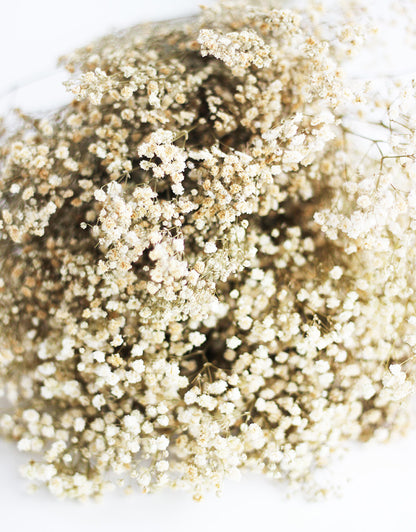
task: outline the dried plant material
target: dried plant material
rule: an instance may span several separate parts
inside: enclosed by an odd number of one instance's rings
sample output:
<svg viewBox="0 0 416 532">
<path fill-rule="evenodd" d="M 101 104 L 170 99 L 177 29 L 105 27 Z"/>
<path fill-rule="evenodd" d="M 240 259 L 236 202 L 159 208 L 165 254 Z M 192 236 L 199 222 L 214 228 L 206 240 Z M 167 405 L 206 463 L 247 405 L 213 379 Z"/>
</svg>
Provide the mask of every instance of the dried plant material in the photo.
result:
<svg viewBox="0 0 416 532">
<path fill-rule="evenodd" d="M 394 83 L 382 93 L 363 83 L 358 89 L 343 75 L 342 64 L 366 32 L 343 13 L 340 24 L 328 23 L 319 6 L 284 9 L 236 2 L 204 9 L 199 19 L 137 28 L 105 38 L 66 58 L 74 101 L 49 118 L 22 117 L 21 127 L 3 139 L 0 155 L 0 264 L 0 384 L 10 406 L 0 419 L 1 433 L 17 441 L 18 449 L 36 454 L 22 472 L 35 484 L 44 484 L 58 497 L 84 498 L 101 494 L 114 483 L 134 483 L 147 492 L 166 486 L 190 490 L 198 500 L 207 488 L 220 490 L 223 480 L 247 468 L 313 491 L 313 472 L 351 440 L 384 439 L 407 428 L 409 419 L 408 398 L 414 389 L 416 333 L 415 264 L 416 241 L 415 84 Z"/>
</svg>

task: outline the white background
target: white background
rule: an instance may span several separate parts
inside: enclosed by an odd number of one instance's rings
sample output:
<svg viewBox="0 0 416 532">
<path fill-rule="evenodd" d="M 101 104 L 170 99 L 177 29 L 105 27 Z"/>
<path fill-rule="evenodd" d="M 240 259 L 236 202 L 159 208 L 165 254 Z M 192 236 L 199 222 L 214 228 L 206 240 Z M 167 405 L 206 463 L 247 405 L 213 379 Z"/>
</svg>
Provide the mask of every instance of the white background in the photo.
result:
<svg viewBox="0 0 416 532">
<path fill-rule="evenodd" d="M 222 498 L 210 496 L 200 503 L 194 503 L 188 494 L 167 492 L 149 496 L 136 493 L 127 497 L 120 493 L 106 496 L 103 502 L 83 504 L 57 501 L 45 492 L 29 495 L 25 491 L 25 483 L 18 475 L 18 466 L 25 461 L 10 442 L 0 441 L 0 532 L 79 532 L 190 531 L 200 532 L 211 531 L 310 531 L 335 532 L 352 531 L 415 531 L 416 431 L 412 430 L 407 437 L 386 445 L 369 444 L 355 447 L 343 460 L 334 464 L 329 477 L 334 483 L 340 481 L 342 497 L 330 496 L 326 501 L 310 503 L 297 496 L 288 500 L 281 486 L 254 475 L 247 476 L 239 483 L 227 483 Z M 58 83 L 65 76 L 53 74 L 56 57 L 108 31 L 148 20 L 169 18 L 188 14 L 197 11 L 198 0 L 69 0 L 0 0 L 0 108 L 15 104 L 40 109 L 51 106 L 64 97 Z M 16 92 L 8 89 L 22 85 L 27 87 Z M 41 80 L 28 86 L 30 80 Z"/>
</svg>

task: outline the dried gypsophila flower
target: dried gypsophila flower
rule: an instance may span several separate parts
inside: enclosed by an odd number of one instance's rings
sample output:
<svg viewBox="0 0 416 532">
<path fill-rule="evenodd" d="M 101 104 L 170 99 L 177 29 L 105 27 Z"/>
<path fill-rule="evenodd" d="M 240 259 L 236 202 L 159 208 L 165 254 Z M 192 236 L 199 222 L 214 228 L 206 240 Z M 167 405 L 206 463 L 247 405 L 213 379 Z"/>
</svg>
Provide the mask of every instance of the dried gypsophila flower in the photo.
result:
<svg viewBox="0 0 416 532">
<path fill-rule="evenodd" d="M 58 497 L 87 498 L 108 490 L 110 473 L 126 478 L 146 492 L 167 486 L 191 490 L 196 498 L 246 467 L 308 488 L 314 468 L 323 466 L 348 440 L 384 439 L 408 426 L 405 402 L 414 388 L 415 304 L 412 272 L 415 265 L 414 115 L 414 84 L 384 98 L 353 91 L 342 74 L 342 56 L 350 54 L 355 23 L 335 27 L 320 20 L 314 7 L 284 10 L 242 2 L 205 9 L 198 20 L 140 28 L 106 38 L 66 58 L 68 69 L 78 76 L 67 84 L 75 101 L 49 120 L 29 121 L 3 141 L 0 155 L 1 177 L 0 381 L 11 407 L 0 419 L 1 432 L 16 440 L 19 450 L 39 454 L 22 471 L 33 483 L 43 483 Z M 371 153 L 348 123 L 366 106 L 361 123 L 373 113 L 371 102 L 386 110 L 378 125 L 387 134 L 367 140 L 376 150 Z"/>
</svg>

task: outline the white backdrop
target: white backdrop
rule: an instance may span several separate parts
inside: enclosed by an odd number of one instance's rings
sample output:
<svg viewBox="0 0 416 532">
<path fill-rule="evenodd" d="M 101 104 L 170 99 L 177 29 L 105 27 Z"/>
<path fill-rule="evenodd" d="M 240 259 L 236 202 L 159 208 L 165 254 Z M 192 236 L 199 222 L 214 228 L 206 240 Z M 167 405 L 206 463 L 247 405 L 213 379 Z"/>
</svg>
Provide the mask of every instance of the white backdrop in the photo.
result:
<svg viewBox="0 0 416 532">
<path fill-rule="evenodd" d="M 0 530 L 6 532 L 75 532 L 144 531 L 148 532 L 171 531 L 238 531 L 320 531 L 324 532 L 363 531 L 416 531 L 414 503 L 414 485 L 416 477 L 416 431 L 412 430 L 407 438 L 385 445 L 356 446 L 344 460 L 333 465 L 333 480 L 345 479 L 341 499 L 334 496 L 323 502 L 309 503 L 297 496 L 288 501 L 281 486 L 253 475 L 247 476 L 239 483 L 227 483 L 223 497 L 219 499 L 212 495 L 200 503 L 194 503 L 188 494 L 165 492 L 158 495 L 146 496 L 136 493 L 128 497 L 117 494 L 108 495 L 100 505 L 56 501 L 44 491 L 30 496 L 24 490 L 25 483 L 18 475 L 18 466 L 25 460 L 9 442 L 0 441 Z M 0 109 L 12 104 L 26 104 L 33 109 L 52 106 L 63 97 L 58 84 L 64 75 L 53 76 L 56 57 L 108 31 L 144 21 L 185 15 L 197 11 L 198 0 L 69 0 L 0 0 Z M 37 79 L 41 80 L 23 90 L 8 92 L 10 88 Z M 55 92 L 50 93 L 51 84 L 55 84 Z"/>
</svg>

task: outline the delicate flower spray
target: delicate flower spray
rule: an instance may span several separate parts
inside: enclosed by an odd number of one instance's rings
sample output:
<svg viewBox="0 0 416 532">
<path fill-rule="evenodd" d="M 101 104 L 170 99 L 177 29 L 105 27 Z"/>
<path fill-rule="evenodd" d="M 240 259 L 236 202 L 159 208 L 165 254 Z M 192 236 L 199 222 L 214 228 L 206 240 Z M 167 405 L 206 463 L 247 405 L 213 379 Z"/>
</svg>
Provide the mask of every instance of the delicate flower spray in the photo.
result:
<svg viewBox="0 0 416 532">
<path fill-rule="evenodd" d="M 351 440 L 386 439 L 409 426 L 409 398 L 415 378 L 416 314 L 416 86 L 413 81 L 384 83 L 382 92 L 373 84 L 353 82 L 341 67 L 367 31 L 356 26 L 361 7 L 352 3 L 331 12 L 302 2 L 287 10 L 281 2 L 220 3 L 191 20 L 135 28 L 103 39 L 65 58 L 74 101 L 48 118 L 21 117 L 21 126 L 3 133 L 0 156 L 0 384 L 9 408 L 0 416 L 0 430 L 33 458 L 22 471 L 33 484 L 44 484 L 58 497 L 84 498 L 99 495 L 114 483 L 150 492 L 164 486 L 190 490 L 198 500 L 207 489 L 219 490 L 225 478 L 238 476 L 242 469 L 250 469 L 304 488 L 314 495 L 313 473 Z"/>
</svg>

